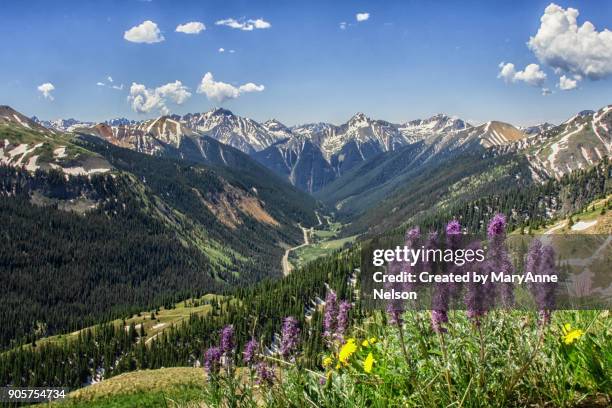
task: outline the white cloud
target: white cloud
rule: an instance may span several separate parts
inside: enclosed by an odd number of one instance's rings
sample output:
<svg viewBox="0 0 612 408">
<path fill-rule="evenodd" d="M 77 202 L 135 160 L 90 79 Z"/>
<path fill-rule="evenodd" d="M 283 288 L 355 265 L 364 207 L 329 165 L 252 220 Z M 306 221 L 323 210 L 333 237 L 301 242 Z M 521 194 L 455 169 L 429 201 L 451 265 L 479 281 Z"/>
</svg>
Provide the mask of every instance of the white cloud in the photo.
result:
<svg viewBox="0 0 612 408">
<path fill-rule="evenodd" d="M 132 83 L 128 99 L 133 110 L 139 113 L 146 113 L 154 110 L 158 110 L 163 114 L 168 114 L 169 112 L 167 105 L 168 100 L 180 105 L 193 95 L 189 92 L 187 87 L 177 80 L 177 81 L 163 85 L 154 89 L 148 89 L 144 84 Z"/>
<path fill-rule="evenodd" d="M 109 75 L 108 77 L 107 75 L 107 80 L 109 83 L 113 83 L 113 78 Z"/>
<path fill-rule="evenodd" d="M 561 72 L 568 74 L 576 74 L 593 80 L 600 79 L 612 75 L 612 31 L 606 29 L 598 32 L 593 24 L 587 20 L 580 26 L 577 22 L 579 11 L 573 8 L 564 9 L 552 2 L 545 10 L 540 20 L 541 24 L 535 36 L 531 37 L 528 43 L 529 47 L 540 61 Z"/>
<path fill-rule="evenodd" d="M 497 77 L 506 80 L 504 81 L 514 83 L 518 81 L 521 81 L 533 86 L 539 87 L 543 84 L 547 77 L 546 73 L 541 70 L 538 64 L 529 64 L 521 71 L 516 71 L 515 64 L 503 62 L 499 64 L 500 71 Z"/>
<path fill-rule="evenodd" d="M 578 78 L 572 79 L 564 75 L 562 75 L 559 80 L 559 84 L 558 85 L 559 89 L 566 91 L 572 90 L 577 88 L 578 83 L 579 79 Z"/>
<path fill-rule="evenodd" d="M 148 44 L 161 42 L 165 39 L 158 27 L 157 24 L 149 20 L 147 20 L 141 24 L 133 27 L 128 30 L 124 32 L 124 39 L 131 42 L 140 43 L 148 43 Z"/>
<path fill-rule="evenodd" d="M 359 22 L 367 21 L 369 19 L 370 15 L 369 13 L 365 12 L 361 13 L 357 13 L 356 16 L 356 21 Z"/>
<path fill-rule="evenodd" d="M 238 87 L 236 87 L 230 84 L 219 81 L 215 81 L 212 72 L 207 72 L 202 79 L 200 84 L 197 89 L 197 93 L 205 94 L 208 99 L 221 103 L 229 99 L 235 99 L 239 97 L 241 93 L 260 92 L 266 88 L 262 85 L 257 85 L 253 83 L 247 83 Z"/>
<path fill-rule="evenodd" d="M 246 31 L 252 31 L 255 29 L 267 29 L 271 27 L 270 23 L 260 18 L 256 19 L 251 19 L 238 21 L 238 20 L 231 18 L 216 21 L 214 25 L 221 25 L 229 27 L 235 29 Z"/>
<path fill-rule="evenodd" d="M 48 82 L 44 83 L 37 87 L 38 91 L 42 93 L 42 94 L 45 99 L 54 100 L 54 99 L 51 93 L 55 88 L 53 84 Z"/>
<path fill-rule="evenodd" d="M 219 47 L 218 52 L 221 53 L 225 52 L 225 49 L 224 48 L 220 48 Z"/>
<path fill-rule="evenodd" d="M 101 82 L 97 82 L 96 85 L 99 86 L 104 87 L 105 85 L 105 83 Z"/>
<path fill-rule="evenodd" d="M 547 96 L 553 93 L 552 92 L 549 88 L 542 88 L 541 92 L 542 96 Z"/>
<path fill-rule="evenodd" d="M 230 53 L 235 53 L 235 50 L 234 49 L 230 49 L 229 52 Z"/>
<path fill-rule="evenodd" d="M 239 91 L 243 93 L 256 92 L 261 92 L 266 88 L 262 85 L 257 85 L 253 83 L 249 82 L 239 87 Z"/>
<path fill-rule="evenodd" d="M 187 34 L 197 34 L 206 29 L 205 25 L 203 23 L 199 22 L 189 22 L 187 23 L 178 25 L 176 28 L 176 32 L 179 32 Z"/>
<path fill-rule="evenodd" d="M 119 85 L 112 85 L 111 87 L 116 90 L 123 90 L 124 86 L 125 85 L 121 84 Z"/>
<path fill-rule="evenodd" d="M 516 70 L 514 65 L 513 63 L 509 63 L 501 62 L 499 65 L 500 71 L 497 77 L 503 79 L 507 82 L 514 82 L 514 78 L 516 74 Z"/>
<path fill-rule="evenodd" d="M 539 87 L 543 84 L 547 77 L 546 73 L 541 70 L 538 64 L 528 64 L 523 71 L 518 71 L 515 75 L 515 80 L 524 82 L 530 85 Z"/>
<path fill-rule="evenodd" d="M 339 28 L 342 30 L 345 30 L 347 28 L 348 24 L 346 22 L 342 22 L 339 24 Z"/>
</svg>

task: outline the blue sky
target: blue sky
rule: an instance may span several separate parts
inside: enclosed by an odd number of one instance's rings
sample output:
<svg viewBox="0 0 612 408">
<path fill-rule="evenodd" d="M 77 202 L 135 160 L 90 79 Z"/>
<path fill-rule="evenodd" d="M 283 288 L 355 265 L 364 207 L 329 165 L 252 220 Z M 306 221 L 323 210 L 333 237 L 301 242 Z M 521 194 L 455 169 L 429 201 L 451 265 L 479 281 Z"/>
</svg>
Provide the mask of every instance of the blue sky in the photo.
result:
<svg viewBox="0 0 612 408">
<path fill-rule="evenodd" d="M 596 108 L 612 103 L 612 74 L 610 42 L 603 35 L 598 54 L 590 57 L 599 64 L 595 73 L 577 59 L 559 62 L 547 44 L 538 46 L 539 56 L 526 43 L 537 33 L 548 1 L 252 1 L 177 1 L 164 0 L 82 1 L 21 1 L 3 2 L 0 18 L 0 104 L 8 104 L 26 114 L 48 119 L 67 117 L 97 121 L 120 116 L 138 119 L 159 116 L 161 104 L 153 104 L 142 113 L 134 112 L 134 98 L 128 100 L 132 83 L 141 84 L 149 94 L 140 93 L 142 98 L 162 97 L 165 108 L 174 113 L 205 111 L 215 106 L 223 106 L 238 114 L 262 121 L 274 117 L 289 125 L 315 121 L 344 122 L 358 110 L 376 118 L 401 122 L 442 112 L 476 122 L 496 119 L 522 125 L 545 121 L 561 122 L 579 110 Z M 570 7 L 579 10 L 578 26 L 589 20 L 598 32 L 612 28 L 612 1 L 557 1 L 562 11 Z M 238 90 L 240 85 L 251 83 L 258 91 L 238 92 L 221 102 L 196 91 L 206 72 L 213 73 L 212 86 L 222 82 Z M 123 33 L 147 20 L 154 22 L 165 40 L 150 44 L 127 41 Z M 214 24 L 230 17 L 240 22 L 261 19 L 271 27 L 247 31 Z M 178 80 L 189 97 L 179 98 L 181 104 L 158 88 Z M 201 21 L 207 28 L 196 35 L 174 32 L 178 24 Z M 520 73 L 529 64 L 538 64 L 536 73 L 544 73 L 547 79 Z M 564 91 L 558 87 L 562 74 L 575 89 Z M 54 87 L 46 99 L 38 87 L 48 82 Z M 515 66 L 499 79 L 501 61 Z M 356 13 L 369 13 L 368 20 L 357 22 Z M 553 92 L 543 97 L 542 87 Z"/>
</svg>

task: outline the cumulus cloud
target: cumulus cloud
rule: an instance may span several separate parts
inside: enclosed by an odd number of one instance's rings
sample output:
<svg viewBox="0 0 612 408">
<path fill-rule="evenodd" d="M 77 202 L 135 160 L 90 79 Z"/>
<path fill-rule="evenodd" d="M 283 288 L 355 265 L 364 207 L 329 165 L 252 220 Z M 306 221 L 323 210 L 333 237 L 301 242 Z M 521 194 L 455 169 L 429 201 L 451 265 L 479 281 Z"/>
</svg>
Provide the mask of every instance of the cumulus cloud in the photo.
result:
<svg viewBox="0 0 612 408">
<path fill-rule="evenodd" d="M 552 91 L 548 88 L 542 88 L 541 92 L 542 96 L 547 96 L 552 94 Z"/>
<path fill-rule="evenodd" d="M 149 20 L 147 20 L 141 24 L 133 27 L 128 30 L 124 32 L 124 39 L 131 42 L 138 43 L 148 43 L 148 44 L 161 42 L 165 39 L 158 27 L 157 24 Z"/>
<path fill-rule="evenodd" d="M 215 22 L 215 25 L 220 25 L 229 27 L 235 29 L 246 31 L 252 31 L 255 29 L 267 29 L 271 27 L 271 24 L 261 18 L 255 19 L 241 20 L 241 21 L 231 18 L 220 20 Z"/>
<path fill-rule="evenodd" d="M 262 85 L 257 85 L 253 83 L 249 82 L 239 87 L 239 91 L 242 93 L 257 92 L 261 92 L 266 88 Z"/>
<path fill-rule="evenodd" d="M 159 87 L 152 89 L 147 88 L 144 84 L 132 83 L 128 99 L 133 110 L 139 113 L 147 113 L 158 109 L 162 114 L 168 114 L 169 110 L 166 102 L 171 101 L 179 105 L 185 102 L 192 94 L 189 92 L 187 87 L 177 80 L 177 81 L 163 85 Z"/>
<path fill-rule="evenodd" d="M 205 94 L 208 99 L 221 103 L 227 100 L 238 98 L 242 93 L 257 92 L 261 92 L 266 88 L 262 85 L 257 85 L 250 82 L 237 87 L 230 84 L 219 81 L 215 81 L 212 72 L 207 72 L 202 79 L 200 84 L 197 89 L 197 93 Z"/>
<path fill-rule="evenodd" d="M 538 64 L 530 64 L 525 67 L 524 70 L 516 71 L 515 64 L 503 62 L 499 64 L 500 71 L 497 77 L 503 79 L 507 82 L 516 83 L 514 82 L 521 81 L 533 86 L 540 87 L 545 81 L 547 77 L 546 73 L 543 72 Z"/>
<path fill-rule="evenodd" d="M 559 89 L 566 91 L 572 90 L 577 88 L 578 83 L 579 79 L 577 78 L 572 79 L 564 75 L 562 75 L 559 80 L 559 84 L 558 85 Z"/>
<path fill-rule="evenodd" d="M 359 22 L 367 21 L 369 19 L 370 15 L 369 13 L 365 12 L 361 13 L 357 13 L 356 16 L 356 21 Z"/>
<path fill-rule="evenodd" d="M 199 22 L 189 22 L 187 23 L 178 25 L 175 31 L 187 34 L 197 34 L 206 29 L 205 25 L 203 23 Z"/>
<path fill-rule="evenodd" d="M 107 80 L 109 83 L 113 83 L 113 78 L 109 75 L 108 77 L 107 75 Z"/>
<path fill-rule="evenodd" d="M 535 36 L 530 37 L 528 46 L 540 61 L 563 73 L 579 75 L 594 80 L 601 79 L 612 75 L 612 32 L 607 29 L 598 32 L 594 25 L 588 21 L 579 26 L 577 21 L 579 10 L 572 8 L 564 9 L 552 2 L 545 10 L 540 20 L 541 24 Z"/>
<path fill-rule="evenodd" d="M 218 49 L 218 52 L 221 53 L 225 52 L 225 49 L 221 47 L 221 48 Z"/>
<path fill-rule="evenodd" d="M 38 91 L 42 93 L 42 94 L 45 99 L 54 100 L 54 98 L 51 92 L 56 89 L 55 88 L 53 84 L 48 82 L 42 84 L 37 87 Z"/>
</svg>

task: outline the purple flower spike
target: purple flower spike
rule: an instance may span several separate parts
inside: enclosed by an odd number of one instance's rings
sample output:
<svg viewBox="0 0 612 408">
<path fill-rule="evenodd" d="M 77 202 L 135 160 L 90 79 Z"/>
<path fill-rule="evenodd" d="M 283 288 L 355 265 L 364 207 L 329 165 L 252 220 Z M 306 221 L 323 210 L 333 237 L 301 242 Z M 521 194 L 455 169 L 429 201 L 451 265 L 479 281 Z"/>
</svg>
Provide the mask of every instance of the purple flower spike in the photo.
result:
<svg viewBox="0 0 612 408">
<path fill-rule="evenodd" d="M 294 317 L 291 316 L 284 318 L 281 336 L 280 353 L 284 358 L 288 358 L 297 347 L 299 340 L 299 336 L 300 332 L 297 321 Z"/>
<path fill-rule="evenodd" d="M 442 333 L 446 332 L 446 328 L 441 325 L 448 323 L 448 318 L 447 311 L 443 310 L 431 310 L 431 321 L 432 329 L 437 333 Z"/>
<path fill-rule="evenodd" d="M 416 240 L 419 239 L 420 235 L 420 228 L 418 227 L 413 227 L 415 228 L 408 229 L 405 234 L 405 245 L 409 247 L 413 245 Z"/>
<path fill-rule="evenodd" d="M 275 378 L 274 371 L 269 365 L 262 361 L 257 364 L 256 369 L 257 379 L 257 383 L 261 385 L 266 385 L 270 386 L 273 385 Z"/>
<path fill-rule="evenodd" d="M 329 290 L 326 296 L 325 303 L 325 310 L 323 323 L 324 329 L 324 336 L 330 338 L 336 330 L 337 324 L 338 307 L 337 302 L 337 295 L 333 290 Z"/>
<path fill-rule="evenodd" d="M 206 372 L 210 375 L 214 375 L 219 373 L 220 367 L 220 363 L 222 355 L 222 350 L 218 347 L 211 347 L 205 352 L 204 361 L 204 365 Z"/>
<path fill-rule="evenodd" d="M 543 246 L 539 240 L 535 239 L 531 244 L 529 249 L 525 266 L 525 273 L 544 275 L 556 275 L 557 273 L 555 262 L 555 253 L 553 248 L 549 245 Z M 539 323 L 543 326 L 549 324 L 552 310 L 554 309 L 556 301 L 556 292 L 557 284 L 553 283 L 532 283 L 529 288 L 539 311 L 540 320 Z"/>
<path fill-rule="evenodd" d="M 221 332 L 220 339 L 220 347 L 223 353 L 227 353 L 231 352 L 234 347 L 234 329 L 232 325 L 228 325 L 223 328 Z"/>
<path fill-rule="evenodd" d="M 460 235 L 462 232 L 461 224 L 456 220 L 451 220 L 447 225 L 446 230 L 446 234 L 449 235 Z"/>
<path fill-rule="evenodd" d="M 495 237 L 502 236 L 505 234 L 506 222 L 506 218 L 502 213 L 497 213 L 489 222 L 487 231 L 488 233 L 488 237 L 491 239 Z"/>
<path fill-rule="evenodd" d="M 346 301 L 342 301 L 339 306 L 339 309 L 337 321 L 337 329 L 336 333 L 337 337 L 342 338 L 349 324 L 349 312 L 352 307 L 351 303 Z"/>
<path fill-rule="evenodd" d="M 253 363 L 256 357 L 257 347 L 258 349 L 258 344 L 257 340 L 253 339 L 250 340 L 250 341 L 246 343 L 243 353 L 243 360 L 245 364 L 250 365 Z"/>
</svg>

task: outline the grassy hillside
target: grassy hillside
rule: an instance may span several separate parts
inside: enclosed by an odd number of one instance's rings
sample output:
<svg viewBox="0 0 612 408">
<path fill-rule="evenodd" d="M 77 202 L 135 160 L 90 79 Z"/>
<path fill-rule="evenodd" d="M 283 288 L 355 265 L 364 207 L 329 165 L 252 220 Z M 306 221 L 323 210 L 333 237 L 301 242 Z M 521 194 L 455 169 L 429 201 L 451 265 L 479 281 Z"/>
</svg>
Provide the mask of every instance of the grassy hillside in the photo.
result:
<svg viewBox="0 0 612 408">
<path fill-rule="evenodd" d="M 184 406 L 190 403 L 196 403 L 202 400 L 206 382 L 204 370 L 200 368 L 178 367 L 153 370 L 145 370 L 126 373 L 83 389 L 71 392 L 65 400 L 55 402 L 49 405 L 55 407 L 112 407 L 116 408 L 147 407 L 173 407 Z"/>
</svg>

